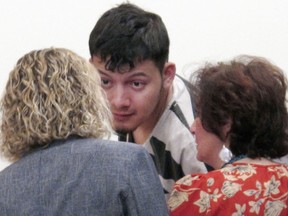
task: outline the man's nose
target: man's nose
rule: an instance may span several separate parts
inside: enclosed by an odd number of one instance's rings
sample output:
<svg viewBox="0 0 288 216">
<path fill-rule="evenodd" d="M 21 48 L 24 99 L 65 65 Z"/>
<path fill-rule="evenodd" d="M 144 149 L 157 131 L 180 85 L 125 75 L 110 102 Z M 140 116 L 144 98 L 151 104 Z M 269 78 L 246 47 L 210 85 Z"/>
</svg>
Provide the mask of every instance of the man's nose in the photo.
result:
<svg viewBox="0 0 288 216">
<path fill-rule="evenodd" d="M 112 91 L 109 92 L 110 96 L 109 95 L 110 102 L 112 106 L 112 107 L 117 108 L 128 107 L 130 104 L 130 99 L 129 94 L 125 89 L 123 86 L 115 86 Z"/>
</svg>

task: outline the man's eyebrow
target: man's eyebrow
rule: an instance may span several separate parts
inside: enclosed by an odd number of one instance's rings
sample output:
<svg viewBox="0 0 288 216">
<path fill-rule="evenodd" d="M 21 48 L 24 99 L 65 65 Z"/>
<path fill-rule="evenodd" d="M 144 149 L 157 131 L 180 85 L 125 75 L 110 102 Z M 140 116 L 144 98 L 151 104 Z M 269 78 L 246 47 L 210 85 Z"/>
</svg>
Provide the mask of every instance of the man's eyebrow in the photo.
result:
<svg viewBox="0 0 288 216">
<path fill-rule="evenodd" d="M 131 77 L 133 78 L 134 77 L 148 77 L 148 75 L 144 72 L 141 71 L 137 72 L 126 72 L 122 74 L 130 74 L 126 77 L 132 78 Z M 103 71 L 98 69 L 98 72 L 101 74 L 109 76 L 109 75 L 111 72 L 109 72 Z M 114 73 L 120 73 L 118 72 L 113 72 Z"/>
<path fill-rule="evenodd" d="M 106 75 L 108 75 L 108 73 L 100 69 L 97 69 L 98 73 Z"/>
<path fill-rule="evenodd" d="M 141 71 L 137 72 L 133 72 L 129 77 L 147 77 L 149 76 L 145 73 Z"/>
</svg>

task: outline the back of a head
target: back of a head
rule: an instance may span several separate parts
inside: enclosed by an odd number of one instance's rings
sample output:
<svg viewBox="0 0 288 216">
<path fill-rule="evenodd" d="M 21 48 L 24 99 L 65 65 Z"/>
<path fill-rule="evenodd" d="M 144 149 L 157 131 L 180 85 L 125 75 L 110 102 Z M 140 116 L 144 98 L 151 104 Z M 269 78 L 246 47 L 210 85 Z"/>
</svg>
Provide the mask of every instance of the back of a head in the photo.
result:
<svg viewBox="0 0 288 216">
<path fill-rule="evenodd" d="M 15 67 L 10 73 L 9 79 L 1 103 L 1 112 L 2 116 L 1 129 L 1 150 L 5 157 L 12 161 L 20 158 L 25 154 L 30 152 L 33 148 L 47 145 L 52 141 L 58 139 L 64 139 L 72 135 L 100 138 L 109 135 L 111 116 L 107 100 L 103 91 L 100 85 L 100 78 L 94 67 L 87 61 L 73 52 L 66 49 L 54 48 L 31 51 L 19 59 Z"/>
<path fill-rule="evenodd" d="M 106 69 L 113 71 L 117 70 L 121 72 L 121 67 L 125 66 L 127 69 L 127 64 L 131 70 L 138 62 L 145 60 L 152 60 L 161 72 L 165 63 L 168 59 L 169 51 L 169 37 L 165 26 L 161 18 L 156 14 L 144 11 L 144 10 L 130 3 L 125 3 L 109 10 L 100 17 L 90 35 L 89 42 L 89 47 L 91 56 L 95 55 L 101 58 L 102 62 L 106 62 Z"/>
<path fill-rule="evenodd" d="M 252 158 L 261 157 L 276 158 L 288 154 L 288 137 L 287 122 L 288 118 L 285 100 L 287 88 L 287 81 L 281 69 L 261 57 L 242 56 L 228 63 L 219 63 L 216 65 L 208 65 L 197 72 L 197 76 L 194 80 L 196 87 L 198 100 L 197 105 L 200 117 L 204 128 L 209 131 L 214 133 L 223 140 L 227 138 L 221 134 L 221 127 L 230 121 L 232 122 L 231 129 L 228 135 L 230 145 L 229 147 L 234 155 L 245 154 Z"/>
</svg>

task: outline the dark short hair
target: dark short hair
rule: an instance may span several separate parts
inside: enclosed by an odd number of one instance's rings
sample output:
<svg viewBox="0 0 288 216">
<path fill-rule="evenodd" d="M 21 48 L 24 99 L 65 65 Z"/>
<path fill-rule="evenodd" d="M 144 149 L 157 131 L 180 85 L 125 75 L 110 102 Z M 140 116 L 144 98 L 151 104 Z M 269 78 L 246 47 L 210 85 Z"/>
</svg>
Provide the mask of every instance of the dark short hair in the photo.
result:
<svg viewBox="0 0 288 216">
<path fill-rule="evenodd" d="M 117 70 L 120 71 L 122 67 L 132 69 L 138 63 L 145 60 L 152 60 L 161 72 L 165 63 L 168 59 L 169 51 L 169 37 L 165 26 L 160 16 L 151 12 L 147 12 L 140 8 L 130 3 L 125 3 L 109 10 L 103 14 L 97 22 L 90 35 L 89 42 L 89 47 L 91 56 L 95 55 L 101 58 L 102 61 L 106 62 L 106 69 L 113 71 Z"/>
<path fill-rule="evenodd" d="M 287 81 L 281 69 L 269 62 L 264 58 L 248 56 L 241 56 L 228 63 L 208 64 L 191 76 L 191 80 L 194 84 L 196 89 L 197 106 L 200 118 L 204 128 L 209 131 L 215 134 L 222 140 L 227 139 L 221 133 L 221 129 L 229 121 L 232 123 L 230 132 L 228 134 L 231 152 L 236 156 L 242 154 L 246 154 L 251 158 L 263 157 L 276 158 L 286 155 L 288 151 L 287 111 L 286 102 Z"/>
</svg>

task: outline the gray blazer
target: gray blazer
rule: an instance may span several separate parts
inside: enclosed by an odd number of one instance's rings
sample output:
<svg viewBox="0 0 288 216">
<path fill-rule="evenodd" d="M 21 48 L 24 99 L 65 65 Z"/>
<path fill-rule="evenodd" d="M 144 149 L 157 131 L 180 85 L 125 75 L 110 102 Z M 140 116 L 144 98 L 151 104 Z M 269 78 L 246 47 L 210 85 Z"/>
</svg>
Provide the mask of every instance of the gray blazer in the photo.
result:
<svg viewBox="0 0 288 216">
<path fill-rule="evenodd" d="M 74 215 L 81 216 L 100 215 L 98 216 L 130 215 L 157 216 L 168 215 L 166 204 L 162 187 L 150 155 L 146 151 L 142 146 L 128 143 L 93 139 L 74 138 L 63 141 L 57 141 L 53 143 L 47 148 L 40 149 L 29 154 L 0 172 L 0 215 L 3 216 L 25 216 Z"/>
</svg>

